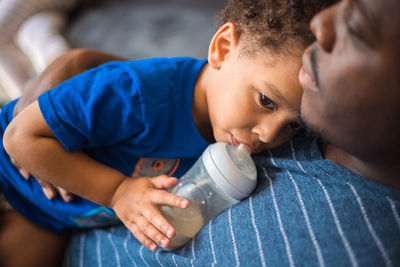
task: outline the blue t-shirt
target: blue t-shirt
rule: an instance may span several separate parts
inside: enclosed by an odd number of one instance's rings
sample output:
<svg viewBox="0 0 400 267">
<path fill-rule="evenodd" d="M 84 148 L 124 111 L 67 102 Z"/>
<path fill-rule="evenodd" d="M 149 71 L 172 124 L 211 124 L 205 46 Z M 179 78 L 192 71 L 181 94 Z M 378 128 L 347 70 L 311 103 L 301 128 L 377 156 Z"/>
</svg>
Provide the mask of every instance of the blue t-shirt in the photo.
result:
<svg viewBox="0 0 400 267">
<path fill-rule="evenodd" d="M 255 156 L 258 173 L 258 186 L 250 197 L 221 213 L 206 224 L 193 240 L 181 249 L 174 251 L 167 251 L 160 249 L 156 252 L 148 251 L 123 225 L 105 229 L 94 229 L 74 236 L 69 246 L 66 260 L 69 266 L 306 266 L 400 266 L 400 190 L 379 184 L 358 175 L 322 157 L 316 140 L 299 135 L 292 141 L 278 148 Z"/>
<path fill-rule="evenodd" d="M 129 177 L 154 176 L 166 173 L 179 177 L 188 169 L 201 154 L 208 144 L 200 135 L 194 123 L 192 115 L 192 103 L 194 88 L 199 73 L 206 61 L 189 58 L 155 58 L 151 59 L 125 62 L 110 62 L 76 76 L 40 96 L 38 100 L 40 109 L 46 122 L 63 146 L 69 151 L 82 150 L 98 161 L 120 171 Z M 29 219 L 46 228 L 59 232 L 72 228 L 83 228 L 110 224 L 117 221 L 113 211 L 81 198 L 67 204 L 60 198 L 52 200 L 46 199 L 40 187 L 34 179 L 24 180 L 12 165 L 2 146 L 0 160 L 6 167 L 1 170 L 0 185 L 6 197 L 14 208 Z M 15 101 L 4 107 L 1 115 L 3 131 L 12 118 Z"/>
</svg>

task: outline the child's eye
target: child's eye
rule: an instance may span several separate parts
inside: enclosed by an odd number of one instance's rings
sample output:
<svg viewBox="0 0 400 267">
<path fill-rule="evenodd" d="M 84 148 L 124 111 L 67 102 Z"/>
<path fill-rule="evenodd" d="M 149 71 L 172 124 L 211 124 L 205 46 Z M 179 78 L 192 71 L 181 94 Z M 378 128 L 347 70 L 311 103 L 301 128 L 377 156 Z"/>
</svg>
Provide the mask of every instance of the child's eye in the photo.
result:
<svg viewBox="0 0 400 267">
<path fill-rule="evenodd" d="M 276 105 L 275 104 L 275 103 L 268 98 L 268 97 L 261 93 L 260 94 L 260 100 L 262 105 L 270 109 L 274 109 Z"/>
<path fill-rule="evenodd" d="M 289 126 L 294 130 L 296 130 L 296 131 L 301 129 L 301 127 L 299 123 L 295 122 L 291 122 L 290 124 L 289 122 Z"/>
</svg>

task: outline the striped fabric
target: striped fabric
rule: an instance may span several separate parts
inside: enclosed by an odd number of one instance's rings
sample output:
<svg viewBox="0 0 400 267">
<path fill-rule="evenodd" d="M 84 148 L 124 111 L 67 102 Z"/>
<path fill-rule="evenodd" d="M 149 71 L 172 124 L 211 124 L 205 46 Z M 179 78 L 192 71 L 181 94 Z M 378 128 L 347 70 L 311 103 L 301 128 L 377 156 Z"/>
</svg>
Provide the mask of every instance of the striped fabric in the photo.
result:
<svg viewBox="0 0 400 267">
<path fill-rule="evenodd" d="M 79 0 L 0 0 L 0 80 L 1 84 L 11 100 L 12 99 L 19 97 L 27 81 L 36 75 L 29 59 L 14 43 L 18 31 L 25 21 L 35 14 L 45 11 L 55 11 L 64 13 L 75 7 Z M 42 50 L 49 44 L 43 43 Z"/>
<path fill-rule="evenodd" d="M 65 266 L 301 266 L 400 266 L 400 191 L 375 183 L 344 169 L 330 161 L 322 159 L 316 141 L 299 135 L 293 142 L 255 157 L 258 166 L 259 184 L 252 196 L 222 213 L 208 222 L 194 239 L 182 249 L 171 252 L 160 249 L 156 252 L 151 252 L 137 241 L 124 226 L 93 230 L 79 234 L 75 234 L 69 246 L 65 260 Z"/>
<path fill-rule="evenodd" d="M 33 15 L 46 10 L 61 11 L 65 12 L 69 10 L 75 6 L 78 0 L 0 0 L 0 43 L 9 43 L 13 42 L 13 39 L 19 28 L 26 19 Z"/>
</svg>

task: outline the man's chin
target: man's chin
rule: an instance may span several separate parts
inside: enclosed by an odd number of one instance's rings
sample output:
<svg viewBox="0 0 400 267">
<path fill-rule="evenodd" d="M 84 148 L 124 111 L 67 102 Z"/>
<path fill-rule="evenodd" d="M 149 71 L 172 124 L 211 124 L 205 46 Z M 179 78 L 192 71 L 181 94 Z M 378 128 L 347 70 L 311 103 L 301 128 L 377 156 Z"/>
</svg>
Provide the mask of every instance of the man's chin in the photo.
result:
<svg viewBox="0 0 400 267">
<path fill-rule="evenodd" d="M 306 135 L 307 136 L 313 138 L 318 139 L 320 143 L 328 144 L 332 144 L 329 140 L 325 138 L 323 133 L 308 123 L 307 122 L 304 118 L 300 117 L 300 122 L 304 131 Z"/>
<path fill-rule="evenodd" d="M 299 112 L 300 116 L 299 117 L 300 125 L 304 130 L 307 136 L 318 139 L 325 143 L 330 143 L 329 141 L 324 138 L 324 135 L 321 130 L 320 130 L 315 126 L 308 120 L 306 115 L 302 111 L 302 106 L 300 103 Z"/>
<path fill-rule="evenodd" d="M 301 126 L 305 132 L 307 136 L 313 137 L 316 138 L 320 138 L 320 133 L 308 123 L 306 119 L 304 119 L 301 115 L 300 118 L 299 118 Z"/>
</svg>

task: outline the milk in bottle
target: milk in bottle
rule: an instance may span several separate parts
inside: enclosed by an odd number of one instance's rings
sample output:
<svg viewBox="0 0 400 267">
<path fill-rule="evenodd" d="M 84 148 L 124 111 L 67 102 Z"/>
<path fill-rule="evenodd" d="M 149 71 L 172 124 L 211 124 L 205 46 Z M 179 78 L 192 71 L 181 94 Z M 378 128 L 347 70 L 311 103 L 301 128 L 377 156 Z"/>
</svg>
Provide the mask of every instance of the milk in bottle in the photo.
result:
<svg viewBox="0 0 400 267">
<path fill-rule="evenodd" d="M 189 201 L 189 207 L 185 209 L 164 205 L 160 206 L 160 210 L 164 216 L 172 225 L 176 231 L 175 237 L 171 239 L 171 243 L 168 249 L 177 249 L 192 239 L 197 232 L 213 217 L 222 211 L 237 203 L 242 199 L 248 196 L 254 189 L 256 185 L 256 170 L 255 165 L 246 146 L 242 144 L 236 147 L 226 143 L 219 142 L 211 145 L 204 151 L 202 155 L 185 175 L 180 178 L 178 184 L 169 190 L 172 193 L 183 197 Z"/>
</svg>

